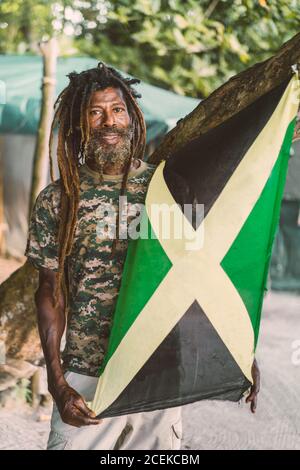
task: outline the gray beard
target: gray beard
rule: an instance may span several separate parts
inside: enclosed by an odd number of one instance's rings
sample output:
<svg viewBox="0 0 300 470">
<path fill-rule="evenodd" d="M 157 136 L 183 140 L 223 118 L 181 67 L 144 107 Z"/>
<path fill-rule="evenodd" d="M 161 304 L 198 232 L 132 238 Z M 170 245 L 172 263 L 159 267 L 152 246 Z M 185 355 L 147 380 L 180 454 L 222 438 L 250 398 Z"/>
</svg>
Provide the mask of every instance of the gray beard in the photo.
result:
<svg viewBox="0 0 300 470">
<path fill-rule="evenodd" d="M 120 169 L 124 169 L 130 158 L 131 154 L 132 127 L 131 126 L 125 129 L 114 129 L 110 130 L 100 129 L 93 129 L 91 132 L 89 141 L 86 148 L 86 162 L 92 164 L 100 174 L 104 174 L 104 169 L 107 164 L 115 166 Z M 110 144 L 102 140 L 101 138 L 105 133 L 115 132 L 121 135 L 121 140 L 116 144 Z"/>
</svg>

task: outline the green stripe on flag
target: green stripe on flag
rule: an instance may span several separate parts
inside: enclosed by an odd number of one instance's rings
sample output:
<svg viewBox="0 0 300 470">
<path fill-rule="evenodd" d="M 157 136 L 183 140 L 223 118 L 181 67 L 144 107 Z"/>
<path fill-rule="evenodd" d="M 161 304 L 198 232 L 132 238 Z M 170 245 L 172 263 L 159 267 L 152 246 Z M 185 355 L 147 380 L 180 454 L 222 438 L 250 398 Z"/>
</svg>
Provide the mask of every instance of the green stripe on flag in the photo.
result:
<svg viewBox="0 0 300 470">
<path fill-rule="evenodd" d="M 238 291 L 247 309 L 253 326 L 255 337 L 255 346 L 257 342 L 259 330 L 260 316 L 263 299 L 263 289 L 266 284 L 269 264 L 271 255 L 272 246 L 279 218 L 281 202 L 285 181 L 292 138 L 294 130 L 295 118 L 288 127 L 285 136 L 278 158 L 268 179 L 260 197 L 255 205 L 248 218 L 231 247 L 222 261 L 221 265 L 231 280 Z M 240 265 L 250 267 L 241 271 Z M 265 226 L 271 227 L 270 231 L 265 230 Z"/>
<path fill-rule="evenodd" d="M 107 353 L 100 369 L 101 374 L 107 363 L 117 348 L 119 344 L 144 307 L 172 266 L 171 262 L 162 247 L 158 239 L 150 236 L 153 231 L 145 208 L 141 220 L 141 226 L 147 227 L 148 238 L 142 238 L 135 240 L 129 239 L 127 257 L 132 263 L 125 263 L 122 278 L 122 287 L 118 299 L 112 327 L 112 332 Z M 132 278 L 133 272 L 135 277 L 134 283 Z M 134 289 L 131 288 L 134 284 Z"/>
</svg>

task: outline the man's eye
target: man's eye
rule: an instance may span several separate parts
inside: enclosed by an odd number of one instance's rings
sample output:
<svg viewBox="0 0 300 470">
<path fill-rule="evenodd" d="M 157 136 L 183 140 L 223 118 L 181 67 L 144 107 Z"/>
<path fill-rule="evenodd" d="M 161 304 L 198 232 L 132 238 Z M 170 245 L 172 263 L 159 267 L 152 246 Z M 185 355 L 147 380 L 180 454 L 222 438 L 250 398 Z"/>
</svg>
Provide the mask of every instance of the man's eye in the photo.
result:
<svg viewBox="0 0 300 470">
<path fill-rule="evenodd" d="M 90 110 L 90 115 L 94 116 L 98 114 L 101 114 L 101 111 L 99 110 L 92 110 L 91 112 Z"/>
<path fill-rule="evenodd" d="M 118 113 L 124 111 L 124 109 L 119 107 L 115 107 L 117 108 L 114 108 L 114 111 Z"/>
</svg>

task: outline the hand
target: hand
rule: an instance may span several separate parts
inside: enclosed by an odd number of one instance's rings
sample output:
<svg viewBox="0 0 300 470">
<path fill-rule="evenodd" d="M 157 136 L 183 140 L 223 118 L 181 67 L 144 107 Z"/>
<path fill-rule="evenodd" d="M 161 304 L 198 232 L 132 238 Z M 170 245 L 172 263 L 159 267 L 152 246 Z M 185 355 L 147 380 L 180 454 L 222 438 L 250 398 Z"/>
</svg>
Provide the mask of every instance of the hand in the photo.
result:
<svg viewBox="0 0 300 470">
<path fill-rule="evenodd" d="M 255 413 L 257 406 L 257 396 L 259 392 L 260 388 L 260 372 L 256 359 L 254 359 L 251 371 L 252 376 L 253 380 L 253 385 L 251 386 L 250 393 L 246 399 L 246 403 L 250 403 L 250 408 L 252 413 Z"/>
<path fill-rule="evenodd" d="M 80 427 L 86 425 L 95 425 L 99 424 L 103 421 L 96 418 L 94 412 L 87 407 L 83 398 L 80 394 L 79 394 L 71 387 L 67 384 L 65 384 L 58 387 L 53 395 L 61 417 L 62 421 L 68 424 L 76 427 Z"/>
</svg>

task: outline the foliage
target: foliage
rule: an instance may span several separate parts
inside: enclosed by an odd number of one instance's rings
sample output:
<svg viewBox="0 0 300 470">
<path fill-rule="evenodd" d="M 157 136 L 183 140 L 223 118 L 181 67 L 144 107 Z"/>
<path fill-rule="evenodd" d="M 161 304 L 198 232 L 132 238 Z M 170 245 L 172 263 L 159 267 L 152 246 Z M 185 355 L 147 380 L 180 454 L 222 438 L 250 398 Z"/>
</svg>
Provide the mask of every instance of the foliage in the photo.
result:
<svg viewBox="0 0 300 470">
<path fill-rule="evenodd" d="M 206 96 L 231 76 L 245 68 L 272 55 L 283 43 L 298 32 L 300 13 L 300 0 L 104 0 L 67 0 L 63 1 L 3 0 L 0 4 L 0 52 L 20 52 L 24 46 L 27 51 L 35 51 L 37 41 L 54 33 L 60 37 L 63 53 L 87 54 L 100 59 L 151 83 L 180 93 L 198 97 Z"/>
</svg>

